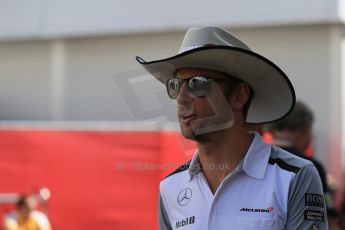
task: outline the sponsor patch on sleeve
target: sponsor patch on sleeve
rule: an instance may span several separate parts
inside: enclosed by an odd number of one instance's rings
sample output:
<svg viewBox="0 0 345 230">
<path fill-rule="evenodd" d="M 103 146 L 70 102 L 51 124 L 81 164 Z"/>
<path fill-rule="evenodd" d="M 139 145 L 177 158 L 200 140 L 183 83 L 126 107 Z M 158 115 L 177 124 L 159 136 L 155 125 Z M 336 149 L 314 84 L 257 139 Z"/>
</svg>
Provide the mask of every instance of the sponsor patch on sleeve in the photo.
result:
<svg viewBox="0 0 345 230">
<path fill-rule="evenodd" d="M 304 219 L 306 220 L 317 221 L 324 222 L 324 213 L 320 211 L 310 210 L 305 210 L 304 213 Z"/>
<path fill-rule="evenodd" d="M 321 229 L 320 225 L 312 225 L 311 230 L 320 230 Z"/>
<path fill-rule="evenodd" d="M 325 204 L 325 200 L 323 195 L 310 193 L 305 193 L 305 205 L 307 206 L 311 206 L 320 207 L 324 208 Z"/>
</svg>

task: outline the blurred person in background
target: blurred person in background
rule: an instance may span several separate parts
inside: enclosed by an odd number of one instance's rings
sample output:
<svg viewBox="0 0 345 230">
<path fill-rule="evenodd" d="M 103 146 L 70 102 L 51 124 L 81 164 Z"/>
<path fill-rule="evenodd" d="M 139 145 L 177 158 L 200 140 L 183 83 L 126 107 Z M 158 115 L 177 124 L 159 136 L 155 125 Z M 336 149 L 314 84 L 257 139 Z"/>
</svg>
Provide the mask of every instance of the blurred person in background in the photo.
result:
<svg viewBox="0 0 345 230">
<path fill-rule="evenodd" d="M 342 202 L 340 211 L 339 216 L 339 226 L 341 230 L 345 230 L 345 192 L 343 192 Z"/>
<path fill-rule="evenodd" d="M 322 164 L 314 158 L 306 155 L 307 150 L 310 148 L 312 140 L 312 126 L 314 121 L 314 117 L 313 113 L 307 105 L 301 101 L 297 101 L 295 106 L 291 113 L 287 116 L 279 121 L 267 124 L 264 129 L 266 129 L 270 133 L 272 137 L 271 144 L 281 147 L 283 149 L 300 157 L 311 161 L 317 169 L 321 179 L 326 202 L 329 225 L 330 229 L 336 229 L 337 217 L 337 213 L 334 202 L 334 191 L 330 189 L 327 183 L 327 179 L 325 170 Z"/>
<path fill-rule="evenodd" d="M 13 211 L 5 215 L 4 221 L 3 225 L 5 230 L 50 230 L 52 229 L 49 221 L 46 215 L 42 212 L 37 209 L 38 203 L 35 195 L 22 195 L 19 199 L 16 204 L 16 210 Z"/>
</svg>

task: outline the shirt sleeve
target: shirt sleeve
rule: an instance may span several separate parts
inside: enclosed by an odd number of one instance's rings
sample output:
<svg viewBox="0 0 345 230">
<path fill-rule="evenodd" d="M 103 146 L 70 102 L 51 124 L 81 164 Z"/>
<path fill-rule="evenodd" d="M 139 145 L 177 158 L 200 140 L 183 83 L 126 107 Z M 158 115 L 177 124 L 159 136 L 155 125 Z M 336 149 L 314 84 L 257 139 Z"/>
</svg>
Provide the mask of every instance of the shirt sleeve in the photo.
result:
<svg viewBox="0 0 345 230">
<path fill-rule="evenodd" d="M 171 224 L 170 224 L 169 220 L 161 195 L 159 195 L 158 206 L 158 222 L 159 230 L 172 230 Z"/>
<path fill-rule="evenodd" d="M 290 185 L 288 200 L 287 220 L 286 229 L 289 230 L 293 230 L 297 229 L 302 230 L 309 230 L 311 229 L 324 230 L 328 229 L 327 215 L 322 185 L 320 177 L 314 165 L 309 165 L 300 169 L 292 181 Z"/>
</svg>

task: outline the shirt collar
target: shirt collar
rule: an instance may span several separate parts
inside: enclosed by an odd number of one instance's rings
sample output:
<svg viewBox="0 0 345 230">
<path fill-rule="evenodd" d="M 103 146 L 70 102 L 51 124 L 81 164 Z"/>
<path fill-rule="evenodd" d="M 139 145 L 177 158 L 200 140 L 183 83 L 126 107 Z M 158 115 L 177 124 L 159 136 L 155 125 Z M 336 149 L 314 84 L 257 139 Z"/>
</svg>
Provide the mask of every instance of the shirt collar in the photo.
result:
<svg viewBox="0 0 345 230">
<path fill-rule="evenodd" d="M 192 160 L 191 160 L 189 168 L 188 167 L 189 176 L 188 180 L 190 181 L 194 175 L 196 175 L 201 172 L 201 166 L 198 154 L 198 151 L 196 151 L 193 156 Z"/>
<path fill-rule="evenodd" d="M 260 135 L 256 131 L 255 133 L 254 138 L 243 160 L 243 170 L 247 175 L 257 179 L 263 179 L 265 174 L 269 159 L 271 150 L 271 145 L 264 142 Z"/>
<path fill-rule="evenodd" d="M 253 140 L 245 156 L 236 168 L 236 171 L 242 170 L 249 176 L 258 179 L 263 179 L 265 174 L 269 158 L 270 157 L 271 145 L 264 142 L 260 135 L 256 132 L 255 132 Z M 194 154 L 189 166 L 188 171 L 189 176 L 188 178 L 189 182 L 192 178 L 194 176 L 201 172 L 201 167 L 199 158 L 197 150 Z"/>
</svg>

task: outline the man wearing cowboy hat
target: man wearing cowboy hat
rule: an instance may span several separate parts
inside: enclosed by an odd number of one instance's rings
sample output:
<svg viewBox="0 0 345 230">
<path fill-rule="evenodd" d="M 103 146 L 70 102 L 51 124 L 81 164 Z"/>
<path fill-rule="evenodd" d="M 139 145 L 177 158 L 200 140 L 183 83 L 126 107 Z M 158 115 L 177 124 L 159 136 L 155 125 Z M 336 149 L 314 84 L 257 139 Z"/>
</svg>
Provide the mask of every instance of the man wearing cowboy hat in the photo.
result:
<svg viewBox="0 0 345 230">
<path fill-rule="evenodd" d="M 207 26 L 202 28 L 192 28 L 187 31 L 178 54 L 170 58 L 148 62 L 137 56 L 137 61 L 151 74 L 166 86 L 169 97 L 176 100 L 181 131 L 184 136 L 197 142 L 198 148 L 191 161 L 187 162 L 161 181 L 160 186 L 159 213 L 159 230 L 171 229 L 192 230 L 261 229 L 327 229 L 327 219 L 321 182 L 314 165 L 309 161 L 297 157 L 281 149 L 264 143 L 259 134 L 248 132 L 246 123 L 267 123 L 283 118 L 291 111 L 295 103 L 295 95 L 293 87 L 286 75 L 272 62 L 251 50 L 248 46 L 228 32 L 220 28 Z"/>
</svg>

